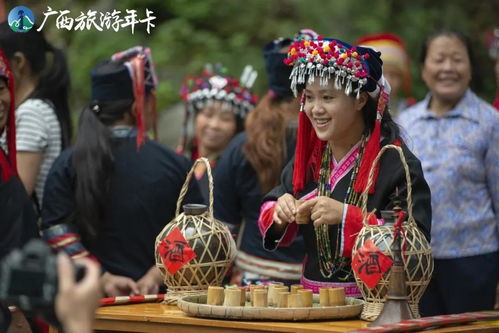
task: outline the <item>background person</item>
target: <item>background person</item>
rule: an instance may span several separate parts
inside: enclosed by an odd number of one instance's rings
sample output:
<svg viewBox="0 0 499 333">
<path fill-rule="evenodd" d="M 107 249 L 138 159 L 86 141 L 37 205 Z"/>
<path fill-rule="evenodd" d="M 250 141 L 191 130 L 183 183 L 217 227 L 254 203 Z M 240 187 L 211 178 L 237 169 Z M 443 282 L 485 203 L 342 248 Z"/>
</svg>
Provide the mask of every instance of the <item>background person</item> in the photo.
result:
<svg viewBox="0 0 499 333">
<path fill-rule="evenodd" d="M 299 105 L 298 99 L 294 97 L 290 87 L 291 68 L 283 63 L 287 50 L 292 40 L 281 38 L 268 43 L 263 50 L 264 61 L 270 89 L 246 119 L 245 132 L 236 135 L 223 154 L 215 171 L 215 190 L 214 213 L 218 219 L 240 227 L 238 240 L 238 250 L 232 282 L 245 285 L 279 280 L 289 285 L 299 282 L 304 251 L 303 238 L 298 238 L 288 247 L 280 248 L 273 252 L 266 251 L 262 246 L 262 238 L 257 223 L 262 197 L 278 184 L 282 170 L 292 157 L 294 153 Z M 315 32 L 305 29 L 297 34 L 297 38 L 310 39 L 317 36 Z"/>
<path fill-rule="evenodd" d="M 432 192 L 432 249 L 435 265 L 432 280 L 421 302 L 421 314 L 427 316 L 493 309 L 499 270 L 499 144 L 499 113 L 490 105 L 475 95 L 469 88 L 472 78 L 473 52 L 470 42 L 464 35 L 452 30 L 439 30 L 428 36 L 423 45 L 420 59 L 422 66 L 421 72 L 422 78 L 429 90 L 426 98 L 401 114 L 398 120 L 404 128 L 416 154 L 421 160 L 424 173 Z"/>
<path fill-rule="evenodd" d="M 113 56 L 113 60 L 103 62 L 92 69 L 92 102 L 81 112 L 79 132 L 75 146 L 63 152 L 53 165 L 47 181 L 42 217 L 43 237 L 55 250 L 67 252 L 73 259 L 80 257 L 92 257 L 100 262 L 105 272 L 102 277 L 105 293 L 110 296 L 157 293 L 162 283 L 160 272 L 155 266 L 154 242 L 161 229 L 174 217 L 177 199 L 189 168 L 189 162 L 183 157 L 156 142 L 149 140 L 145 134 L 145 114 L 150 113 L 153 106 L 151 91 L 157 88 L 149 49 L 138 46 Z M 204 202 L 194 181 L 183 202 Z"/>
<path fill-rule="evenodd" d="M 380 33 L 361 37 L 355 44 L 373 48 L 381 53 L 381 59 L 383 62 L 383 74 L 388 81 L 391 87 L 389 110 L 393 117 L 397 115 L 405 109 L 415 103 L 415 101 L 411 94 L 412 84 L 410 69 L 410 59 L 404 42 L 398 35 L 391 33 Z"/>
<path fill-rule="evenodd" d="M 63 149 L 69 146 L 71 138 L 71 131 L 70 112 L 68 104 L 68 94 L 70 87 L 70 79 L 65 57 L 62 51 L 52 46 L 45 38 L 41 32 L 36 31 L 36 26 L 24 33 L 13 32 L 5 20 L 0 25 L 0 46 L 9 60 L 15 79 L 16 99 L 15 97 L 16 117 L 17 164 L 20 179 L 39 210 L 43 200 L 43 191 L 48 172 L 54 161 Z"/>
<path fill-rule="evenodd" d="M 256 97 L 250 90 L 256 78 L 256 73 L 248 67 L 240 81 L 224 73 L 227 71 L 219 65 L 208 65 L 200 76 L 188 76 L 183 83 L 180 94 L 185 103 L 186 109 L 185 113 L 183 133 L 179 141 L 177 152 L 185 155 L 193 161 L 200 157 L 206 157 L 210 162 L 211 167 L 215 168 L 218 160 L 232 138 L 244 129 L 244 121 L 247 115 L 254 107 L 256 103 Z M 200 188 L 207 203 L 209 199 L 208 188 L 208 179 L 205 173 L 205 164 L 199 164 L 195 171 L 195 175 L 200 184 Z M 188 135 L 190 119 L 193 119 L 193 135 Z"/>
</svg>

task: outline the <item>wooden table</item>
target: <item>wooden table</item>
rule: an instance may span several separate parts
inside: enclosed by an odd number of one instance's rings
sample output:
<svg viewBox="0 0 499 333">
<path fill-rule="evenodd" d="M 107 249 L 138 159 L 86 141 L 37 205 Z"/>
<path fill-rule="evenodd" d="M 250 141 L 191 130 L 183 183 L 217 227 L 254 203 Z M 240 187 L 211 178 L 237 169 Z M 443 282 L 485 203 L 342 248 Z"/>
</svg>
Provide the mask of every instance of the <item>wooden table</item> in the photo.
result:
<svg viewBox="0 0 499 333">
<path fill-rule="evenodd" d="M 187 316 L 175 306 L 169 306 L 156 303 L 148 303 L 144 304 L 120 305 L 99 308 L 96 313 L 95 330 L 123 332 L 168 332 L 191 333 L 212 332 L 219 333 L 238 332 L 242 333 L 271 332 L 330 333 L 343 332 L 367 326 L 367 322 L 358 320 L 321 321 L 305 322 L 273 322 L 251 321 L 237 321 L 206 319 Z M 499 327 L 486 323 L 473 323 L 473 324 L 437 329 L 430 332 L 454 332 L 458 331 L 469 332 L 499 332 Z M 49 333 L 57 333 L 57 330 L 51 328 Z"/>
</svg>

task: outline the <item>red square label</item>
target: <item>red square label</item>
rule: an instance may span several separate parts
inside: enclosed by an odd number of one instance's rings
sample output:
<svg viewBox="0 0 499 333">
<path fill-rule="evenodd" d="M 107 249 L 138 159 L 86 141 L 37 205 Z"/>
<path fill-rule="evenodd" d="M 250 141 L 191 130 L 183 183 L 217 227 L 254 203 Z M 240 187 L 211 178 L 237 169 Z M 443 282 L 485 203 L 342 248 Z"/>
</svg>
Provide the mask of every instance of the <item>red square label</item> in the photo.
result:
<svg viewBox="0 0 499 333">
<path fill-rule="evenodd" d="M 163 263 L 169 274 L 174 274 L 182 267 L 196 257 L 195 253 L 189 244 L 180 231 L 178 227 L 170 232 L 161 242 L 158 246 L 158 251 L 162 259 Z"/>
<path fill-rule="evenodd" d="M 352 268 L 356 274 L 364 283 L 369 289 L 373 289 L 377 284 L 383 275 L 389 270 L 393 263 L 392 259 L 386 255 L 378 248 L 374 244 L 371 239 L 368 239 L 358 251 L 352 261 Z"/>
</svg>

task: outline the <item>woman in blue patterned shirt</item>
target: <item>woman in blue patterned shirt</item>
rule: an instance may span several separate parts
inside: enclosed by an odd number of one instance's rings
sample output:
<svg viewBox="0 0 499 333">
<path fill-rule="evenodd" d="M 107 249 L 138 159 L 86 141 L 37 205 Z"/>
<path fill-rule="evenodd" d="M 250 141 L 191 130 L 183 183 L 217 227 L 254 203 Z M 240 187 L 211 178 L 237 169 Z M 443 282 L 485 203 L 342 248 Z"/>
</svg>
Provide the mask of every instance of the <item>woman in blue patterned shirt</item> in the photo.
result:
<svg viewBox="0 0 499 333">
<path fill-rule="evenodd" d="M 427 39 L 422 48 L 422 78 L 430 91 L 425 99 L 401 114 L 398 119 L 408 135 L 408 144 L 421 161 L 425 177 L 432 191 L 432 219 L 431 243 L 435 260 L 435 269 L 431 283 L 421 304 L 422 315 L 434 315 L 493 309 L 496 285 L 498 281 L 499 265 L 499 115 L 492 106 L 475 95 L 469 88 L 472 77 L 472 51 L 468 39 L 459 33 L 446 30 L 436 32 Z"/>
</svg>

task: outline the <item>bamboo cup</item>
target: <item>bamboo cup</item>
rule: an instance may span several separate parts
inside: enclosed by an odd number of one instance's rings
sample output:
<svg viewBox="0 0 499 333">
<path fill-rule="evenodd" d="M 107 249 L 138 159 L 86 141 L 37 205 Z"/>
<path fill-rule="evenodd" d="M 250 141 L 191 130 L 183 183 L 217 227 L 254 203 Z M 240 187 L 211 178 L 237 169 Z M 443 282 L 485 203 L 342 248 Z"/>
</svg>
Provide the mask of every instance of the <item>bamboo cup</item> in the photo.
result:
<svg viewBox="0 0 499 333">
<path fill-rule="evenodd" d="M 274 288 L 276 287 L 283 286 L 283 283 L 281 282 L 272 282 L 270 283 L 269 284 L 268 291 L 267 302 L 268 306 L 274 306 Z"/>
<path fill-rule="evenodd" d="M 287 308 L 288 306 L 288 300 L 290 295 L 291 295 L 289 291 L 279 291 L 277 295 L 277 307 L 282 308 Z"/>
<path fill-rule="evenodd" d="M 239 288 L 241 292 L 240 304 L 241 306 L 245 306 L 246 304 L 246 289 L 243 287 L 239 287 Z"/>
<path fill-rule="evenodd" d="M 295 220 L 297 224 L 308 224 L 310 220 L 310 212 L 305 212 L 299 213 L 297 212 L 295 216 Z M 298 210 L 298 207 L 306 200 L 296 200 L 295 203 L 296 210 Z"/>
<path fill-rule="evenodd" d="M 331 288 L 325 287 L 320 287 L 319 290 L 319 300 L 320 306 L 328 306 L 330 305 L 329 298 L 329 289 Z"/>
<path fill-rule="evenodd" d="M 338 288 L 329 288 L 329 305 L 332 306 L 338 306 L 345 305 L 345 293 L 344 288 L 340 287 Z"/>
<path fill-rule="evenodd" d="M 291 294 L 296 294 L 297 292 L 297 290 L 302 289 L 303 289 L 303 285 L 299 284 L 295 284 L 291 285 Z"/>
<path fill-rule="evenodd" d="M 224 301 L 224 289 L 223 287 L 213 286 L 209 286 L 208 288 L 207 303 L 209 305 L 222 305 Z"/>
<path fill-rule="evenodd" d="M 253 303 L 254 307 L 267 307 L 268 303 L 267 302 L 267 294 L 268 294 L 267 290 L 263 289 L 255 289 L 253 293 Z"/>
<path fill-rule="evenodd" d="M 302 306 L 305 307 L 312 307 L 313 301 L 313 291 L 309 289 L 301 289 L 296 293 L 301 297 L 302 301 Z"/>
<path fill-rule="evenodd" d="M 240 306 L 241 304 L 241 290 L 237 287 L 235 288 L 229 288 L 225 290 L 225 293 L 224 306 Z"/>
<path fill-rule="evenodd" d="M 253 306 L 253 302 L 254 290 L 259 289 L 265 289 L 265 286 L 261 285 L 250 285 L 250 302 L 251 306 Z"/>
<path fill-rule="evenodd" d="M 302 298 L 298 293 L 294 293 L 296 294 L 290 294 L 288 300 L 288 307 L 292 308 L 297 307 L 303 307 Z"/>
<path fill-rule="evenodd" d="M 273 306 L 278 306 L 279 294 L 279 293 L 284 292 L 289 292 L 289 290 L 288 286 L 284 286 L 284 285 L 282 286 L 276 286 L 273 288 L 273 292 L 271 296 L 272 307 Z M 269 305 L 270 307 L 270 304 Z"/>
</svg>

